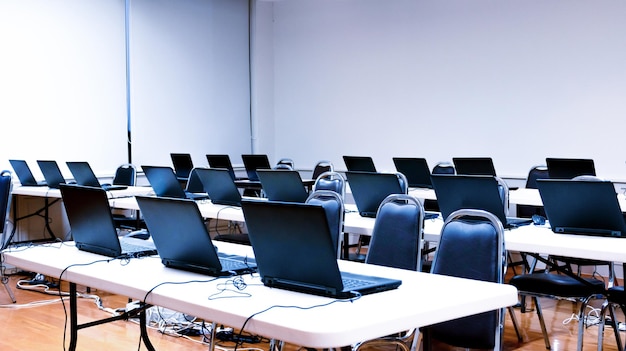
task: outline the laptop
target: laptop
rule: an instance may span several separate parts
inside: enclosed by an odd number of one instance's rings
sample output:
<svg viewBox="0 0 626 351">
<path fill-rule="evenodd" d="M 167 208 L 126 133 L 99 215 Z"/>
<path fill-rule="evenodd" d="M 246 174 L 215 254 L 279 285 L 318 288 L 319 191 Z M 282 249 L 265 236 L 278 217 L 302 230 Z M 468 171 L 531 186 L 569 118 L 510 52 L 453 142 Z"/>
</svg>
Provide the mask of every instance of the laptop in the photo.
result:
<svg viewBox="0 0 626 351">
<path fill-rule="evenodd" d="M 206 157 L 210 168 L 227 169 L 233 180 L 241 180 L 247 178 L 237 177 L 236 175 L 230 159 L 229 155 L 225 154 L 207 154 Z"/>
<path fill-rule="evenodd" d="M 267 155 L 263 154 L 245 154 L 241 156 L 249 179 L 251 181 L 259 181 L 259 179 L 256 170 L 259 169 L 272 169 L 268 159 Z"/>
<path fill-rule="evenodd" d="M 156 195 L 160 197 L 183 198 L 188 198 L 193 200 L 208 199 L 208 194 L 198 194 L 185 191 L 181 185 L 172 168 L 165 166 L 141 166 L 142 169 Z"/>
<path fill-rule="evenodd" d="M 127 189 L 127 186 L 107 184 L 101 184 L 90 166 L 88 162 L 77 161 L 79 162 L 66 162 L 66 163 L 76 182 L 76 184 L 85 186 L 96 187 L 101 187 L 105 190 L 110 191 Z"/>
<path fill-rule="evenodd" d="M 65 184 L 66 182 L 60 170 L 56 161 L 52 160 L 38 160 L 37 162 L 42 173 L 44 177 L 46 183 L 48 187 L 57 189 L 61 184 Z"/>
<path fill-rule="evenodd" d="M 546 158 L 546 164 L 548 168 L 548 174 L 551 179 L 571 179 L 577 176 L 584 175 L 589 175 L 596 176 L 594 161 L 591 159 L 558 158 Z"/>
<path fill-rule="evenodd" d="M 374 172 L 377 172 L 372 158 L 368 156 L 348 156 L 344 155 L 343 158 L 345 164 L 348 171 Z"/>
<path fill-rule="evenodd" d="M 266 286 L 337 298 L 348 298 L 393 289 L 401 285 L 400 280 L 354 274 L 340 271 L 337 262 L 337 254 L 332 239 L 324 208 L 318 205 L 267 201 L 243 200 L 242 206 L 249 235 L 262 281 Z"/>
<path fill-rule="evenodd" d="M 496 171 L 492 159 L 489 157 L 455 157 L 453 161 L 457 174 L 462 175 L 483 175 L 496 176 Z"/>
<path fill-rule="evenodd" d="M 30 168 L 25 160 L 13 160 L 9 160 L 9 161 L 17 176 L 22 186 L 47 186 L 46 181 L 37 181 L 32 173 Z"/>
<path fill-rule="evenodd" d="M 430 169 L 425 158 L 394 157 L 393 160 L 397 171 L 405 175 L 407 179 L 409 187 L 418 188 L 432 188 L 431 175 Z"/>
<path fill-rule="evenodd" d="M 309 195 L 303 183 L 298 171 L 288 170 L 257 170 L 257 173 L 261 182 L 262 188 L 268 200 L 273 201 L 296 202 L 304 203 L 307 199 Z"/>
<path fill-rule="evenodd" d="M 376 217 L 379 205 L 389 194 L 402 194 L 406 193 L 400 183 L 398 176 L 392 173 L 384 173 L 362 172 L 348 171 L 346 174 L 347 180 L 353 196 L 355 203 L 360 215 L 364 217 Z"/>
<path fill-rule="evenodd" d="M 505 213 L 505 208 L 500 193 L 499 184 L 495 177 L 491 176 L 471 175 L 444 175 L 432 174 L 432 180 L 441 214 L 445 220 L 452 212 L 461 209 L 476 209 L 488 211 L 496 216 L 501 222 L 505 228 L 512 228 L 532 223 L 532 219 L 512 217 L 507 217 Z"/>
<path fill-rule="evenodd" d="M 241 207 L 241 200 L 242 198 L 239 190 L 233 180 L 228 169 L 204 168 L 197 168 L 196 172 L 203 185 L 205 191 L 213 204 Z"/>
<path fill-rule="evenodd" d="M 561 179 L 538 179 L 537 184 L 551 229 L 556 233 L 578 234 L 598 236 L 626 237 L 626 227 L 623 214 L 618 201 L 616 191 L 613 183 L 608 181 L 576 181 Z"/>
<path fill-rule="evenodd" d="M 192 160 L 191 155 L 187 153 L 171 153 L 170 155 L 173 165 L 176 177 L 180 180 L 186 180 L 188 179 L 193 168 L 194 168 Z"/>
<path fill-rule="evenodd" d="M 162 262 L 165 266 L 214 276 L 228 276 L 254 272 L 256 267 L 255 258 L 226 254 L 218 252 L 212 241 L 202 216 L 195 201 L 185 199 L 179 199 L 136 196 L 137 201 Z"/>
<path fill-rule="evenodd" d="M 60 189 L 73 239 L 78 249 L 110 257 L 135 257 L 153 255 L 157 253 L 154 243 L 145 240 L 128 237 L 119 237 L 114 222 L 106 191 L 100 187 L 91 187 L 61 184 Z"/>
</svg>

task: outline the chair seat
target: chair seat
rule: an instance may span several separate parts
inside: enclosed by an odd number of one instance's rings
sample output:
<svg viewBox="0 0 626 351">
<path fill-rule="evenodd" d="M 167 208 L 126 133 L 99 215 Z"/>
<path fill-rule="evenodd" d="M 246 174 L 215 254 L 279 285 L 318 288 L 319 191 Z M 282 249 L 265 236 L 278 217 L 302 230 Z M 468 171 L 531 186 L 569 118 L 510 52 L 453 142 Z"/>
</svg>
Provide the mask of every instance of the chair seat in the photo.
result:
<svg viewBox="0 0 626 351">
<path fill-rule="evenodd" d="M 519 275 L 512 277 L 509 283 L 514 286 L 522 293 L 527 293 L 551 296 L 568 297 L 584 297 L 599 293 L 603 293 L 606 285 L 603 281 L 591 278 L 583 278 L 588 284 L 566 275 L 560 274 L 533 273 Z"/>
<path fill-rule="evenodd" d="M 616 286 L 608 289 L 607 288 L 606 295 L 608 301 L 618 304 L 626 304 L 626 293 L 624 289 L 624 286 Z"/>
</svg>

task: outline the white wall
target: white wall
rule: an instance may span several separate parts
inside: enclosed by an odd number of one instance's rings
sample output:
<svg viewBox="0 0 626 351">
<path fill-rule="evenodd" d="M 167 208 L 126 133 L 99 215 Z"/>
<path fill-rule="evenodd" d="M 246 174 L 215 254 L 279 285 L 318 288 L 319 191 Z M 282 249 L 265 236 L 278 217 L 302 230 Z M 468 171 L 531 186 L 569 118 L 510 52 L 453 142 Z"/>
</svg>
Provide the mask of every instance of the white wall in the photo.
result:
<svg viewBox="0 0 626 351">
<path fill-rule="evenodd" d="M 531 1 L 463 0 L 429 1 L 399 0 L 301 0 L 273 2 L 274 123 L 275 155 L 294 158 L 298 166 L 313 165 L 318 159 L 331 159 L 340 170 L 345 167 L 341 158 L 343 154 L 372 155 L 380 170 L 393 169 L 392 156 L 426 157 L 431 165 L 439 161 L 448 161 L 454 156 L 492 156 L 499 175 L 524 177 L 532 165 L 543 163 L 546 157 L 586 157 L 595 159 L 598 175 L 614 179 L 626 179 L 624 131 L 626 127 L 626 71 L 622 68 L 626 59 L 626 23 L 623 19 L 626 3 L 616 0 L 593 2 L 579 0 Z"/>
</svg>

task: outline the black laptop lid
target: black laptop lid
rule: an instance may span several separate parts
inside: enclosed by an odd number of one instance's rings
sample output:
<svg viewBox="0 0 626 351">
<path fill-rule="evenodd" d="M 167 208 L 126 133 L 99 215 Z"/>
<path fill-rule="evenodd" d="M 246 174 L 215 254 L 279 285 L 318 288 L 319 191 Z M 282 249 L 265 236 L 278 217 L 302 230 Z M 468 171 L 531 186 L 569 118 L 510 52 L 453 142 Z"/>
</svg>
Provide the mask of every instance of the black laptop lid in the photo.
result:
<svg viewBox="0 0 626 351">
<path fill-rule="evenodd" d="M 100 187 L 101 185 L 98 180 L 88 162 L 84 162 L 78 161 L 77 162 L 71 161 L 66 163 L 76 182 L 79 185 L 94 187 Z"/>
<path fill-rule="evenodd" d="M 241 156 L 248 176 L 248 179 L 252 181 L 259 181 L 259 179 L 256 170 L 259 169 L 272 169 L 268 159 L 267 155 L 263 154 L 245 154 Z"/>
<path fill-rule="evenodd" d="M 25 160 L 9 160 L 9 161 L 17 176 L 22 186 L 39 186 L 46 185 L 45 182 L 38 182 L 35 178 L 30 168 Z"/>
<path fill-rule="evenodd" d="M 344 290 L 341 273 L 337 263 L 337 258 L 324 207 L 309 204 L 243 200 L 242 207 L 259 271 L 265 285 L 272 286 L 315 294 L 337 297 L 351 297 L 350 292 Z M 394 288 L 400 285 L 401 281 L 375 277 L 362 276 L 376 281 L 361 293 L 372 292 Z"/>
<path fill-rule="evenodd" d="M 297 202 L 303 203 L 307 200 L 308 195 L 298 171 L 288 170 L 257 170 L 257 173 L 261 182 L 263 190 L 267 198 L 272 201 Z"/>
<path fill-rule="evenodd" d="M 56 161 L 52 160 L 38 160 L 37 162 L 44 177 L 47 184 L 51 188 L 59 188 L 59 185 L 66 183 L 66 182 L 60 170 Z"/>
<path fill-rule="evenodd" d="M 497 180 L 492 176 L 464 175 L 442 175 L 432 174 L 432 180 L 440 210 L 444 219 L 446 218 L 453 212 L 460 209 L 476 209 L 488 211 L 496 216 L 505 226 L 507 222 L 505 214 L 504 205 L 500 193 Z"/>
<path fill-rule="evenodd" d="M 170 155 L 175 172 L 176 177 L 180 179 L 186 179 L 189 177 L 190 173 L 194 167 L 192 160 L 191 155 L 187 153 L 171 153 Z"/>
<path fill-rule="evenodd" d="M 548 168 L 548 174 L 551 179 L 571 179 L 577 176 L 584 175 L 596 176 L 594 161 L 591 159 L 559 158 L 546 158 L 546 164 Z"/>
<path fill-rule="evenodd" d="M 101 187 L 88 187 L 76 185 L 69 185 L 61 184 L 60 189 L 69 224 L 71 228 L 72 237 L 79 249 L 111 257 L 117 257 L 121 255 L 122 251 L 113 219 L 106 192 Z"/>
<path fill-rule="evenodd" d="M 235 181 L 236 177 L 230 158 L 228 154 L 207 154 L 206 157 L 210 168 L 227 169 L 233 180 Z"/>
<path fill-rule="evenodd" d="M 394 157 L 393 160 L 397 171 L 405 175 L 407 179 L 409 187 L 432 188 L 431 173 L 428 165 L 426 159 L 422 158 L 412 158 Z"/>
<path fill-rule="evenodd" d="M 624 237 L 626 233 L 626 227 L 613 182 L 606 181 L 592 181 L 556 179 L 538 179 L 537 184 L 548 220 L 553 231 L 557 233 L 564 233 Z"/>
<path fill-rule="evenodd" d="M 376 168 L 372 158 L 368 156 L 354 156 L 344 155 L 343 158 L 345 164 L 348 171 L 374 172 L 376 172 Z"/>
<path fill-rule="evenodd" d="M 496 176 L 496 172 L 493 163 L 492 159 L 488 157 L 455 157 L 453 161 L 457 174 L 466 175 L 483 175 Z"/>
<path fill-rule="evenodd" d="M 388 173 L 358 172 L 352 172 L 348 171 L 346 175 L 351 192 L 360 215 L 366 217 L 375 217 L 381 202 L 390 194 L 401 194 L 405 193 L 396 174 Z"/>
<path fill-rule="evenodd" d="M 197 168 L 196 172 L 202 183 L 205 191 L 208 195 L 212 203 L 222 205 L 241 206 L 241 195 L 236 185 L 230 175 L 230 172 L 226 169 L 202 168 Z"/>
<path fill-rule="evenodd" d="M 141 166 L 142 169 L 152 188 L 157 196 L 161 197 L 182 198 L 186 198 L 186 195 L 172 168 L 164 166 Z"/>
<path fill-rule="evenodd" d="M 164 266 L 213 275 L 233 275 L 224 270 L 220 262 L 217 251 L 213 243 L 197 205 L 194 201 L 187 199 L 178 199 L 136 196 L 137 201 L 162 262 Z"/>
</svg>

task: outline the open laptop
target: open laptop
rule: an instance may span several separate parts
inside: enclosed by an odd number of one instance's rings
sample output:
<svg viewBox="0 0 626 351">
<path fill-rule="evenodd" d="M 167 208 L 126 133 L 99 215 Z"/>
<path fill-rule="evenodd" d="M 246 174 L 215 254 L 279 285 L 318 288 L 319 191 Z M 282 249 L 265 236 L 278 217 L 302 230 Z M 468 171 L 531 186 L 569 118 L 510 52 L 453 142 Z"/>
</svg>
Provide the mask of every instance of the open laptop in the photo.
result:
<svg viewBox="0 0 626 351">
<path fill-rule="evenodd" d="M 345 164 L 348 171 L 374 172 L 377 172 L 375 165 L 372 158 L 368 156 L 352 156 L 344 155 L 343 158 Z"/>
<path fill-rule="evenodd" d="M 548 170 L 549 177 L 552 179 L 571 179 L 577 176 L 584 175 L 589 175 L 596 176 L 594 161 L 591 159 L 558 158 L 546 158 L 546 163 Z"/>
<path fill-rule="evenodd" d="M 73 239 L 78 249 L 110 257 L 136 257 L 156 254 L 156 249 L 152 242 L 140 239 L 125 237 L 119 237 L 114 223 L 106 191 L 100 187 L 91 187 L 61 184 L 60 189 L 64 206 L 66 211 Z"/>
<path fill-rule="evenodd" d="M 56 161 L 52 160 L 38 160 L 37 162 L 43 175 L 45 180 L 48 187 L 53 188 L 59 188 L 60 184 L 65 184 L 66 181 L 60 170 Z"/>
<path fill-rule="evenodd" d="M 512 217 L 507 217 L 498 181 L 492 176 L 468 175 L 442 175 L 432 174 L 432 180 L 441 214 L 445 220 L 452 212 L 461 209 L 475 209 L 488 211 L 496 216 L 501 222 L 505 228 L 512 228 L 532 223 L 532 219 Z"/>
<path fill-rule="evenodd" d="M 259 181 L 259 179 L 256 170 L 259 169 L 272 169 L 268 159 L 267 155 L 263 154 L 244 154 L 241 156 L 249 179 L 251 181 Z"/>
<path fill-rule="evenodd" d="M 196 172 L 203 185 L 205 191 L 208 195 L 212 203 L 222 205 L 241 207 L 241 195 L 228 170 L 227 169 L 205 168 L 197 168 Z"/>
<path fill-rule="evenodd" d="M 492 159 L 489 157 L 456 157 L 452 159 L 456 170 L 456 174 L 463 175 L 483 175 L 496 176 L 496 171 Z"/>
<path fill-rule="evenodd" d="M 407 179 L 409 187 L 424 188 L 432 188 L 431 175 L 430 169 L 425 158 L 398 157 L 394 157 L 393 161 L 397 171 L 405 175 Z"/>
<path fill-rule="evenodd" d="M 193 200 L 208 199 L 208 194 L 198 194 L 185 191 L 181 185 L 172 168 L 165 166 L 149 166 L 145 165 L 141 167 L 156 195 L 160 197 L 183 198 L 188 198 Z"/>
<path fill-rule="evenodd" d="M 337 261 L 337 254 L 332 239 L 324 208 L 318 205 L 265 201 L 243 200 L 242 207 L 261 279 L 266 286 L 337 298 L 349 298 L 396 288 L 402 284 L 400 280 L 352 274 L 345 272 L 340 272 Z M 358 281 L 362 286 L 352 285 Z"/>
<path fill-rule="evenodd" d="M 168 267 L 201 273 L 216 276 L 227 276 L 253 272 L 256 267 L 254 258 L 218 253 L 212 241 L 202 216 L 195 201 L 185 199 L 179 199 L 137 196 L 136 198 L 140 209 L 163 264 Z"/>
<path fill-rule="evenodd" d="M 186 180 L 188 179 L 193 168 L 194 168 L 192 160 L 191 155 L 187 153 L 171 153 L 170 155 L 174 169 L 176 177 L 180 180 Z"/>
<path fill-rule="evenodd" d="M 357 208 L 361 216 L 366 217 L 376 217 L 379 205 L 389 194 L 402 194 L 406 193 L 400 183 L 398 176 L 392 173 L 381 173 L 348 171 L 346 174 L 347 180 Z"/>
<path fill-rule="evenodd" d="M 232 164 L 230 158 L 228 154 L 207 154 L 206 157 L 210 168 L 227 169 L 233 180 L 241 180 L 247 178 L 237 177 Z"/>
<path fill-rule="evenodd" d="M 303 183 L 298 171 L 286 170 L 257 170 L 257 173 L 261 182 L 263 191 L 268 199 L 272 201 L 297 202 L 304 203 L 307 199 L 309 195 Z"/>
<path fill-rule="evenodd" d="M 76 184 L 86 186 L 97 187 L 101 187 L 105 190 L 110 191 L 127 189 L 127 186 L 107 184 L 101 184 L 90 166 L 88 162 L 78 161 L 65 162 L 66 163 L 76 182 Z"/>
<path fill-rule="evenodd" d="M 25 160 L 17 160 L 11 159 L 9 161 L 17 176 L 22 186 L 47 186 L 46 181 L 37 181 L 34 176 L 30 168 Z"/>
<path fill-rule="evenodd" d="M 551 229 L 556 233 L 581 234 L 586 235 L 620 237 L 626 237 L 626 227 L 623 214 L 618 201 L 616 191 L 613 183 L 608 181 L 577 181 L 561 179 L 538 179 L 537 184 Z"/>
</svg>

